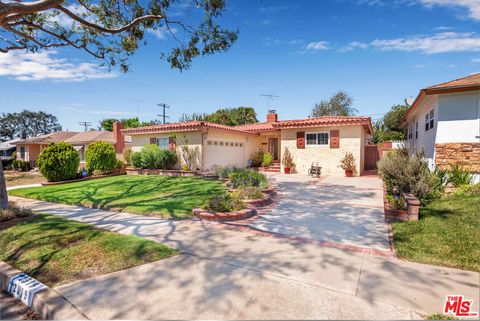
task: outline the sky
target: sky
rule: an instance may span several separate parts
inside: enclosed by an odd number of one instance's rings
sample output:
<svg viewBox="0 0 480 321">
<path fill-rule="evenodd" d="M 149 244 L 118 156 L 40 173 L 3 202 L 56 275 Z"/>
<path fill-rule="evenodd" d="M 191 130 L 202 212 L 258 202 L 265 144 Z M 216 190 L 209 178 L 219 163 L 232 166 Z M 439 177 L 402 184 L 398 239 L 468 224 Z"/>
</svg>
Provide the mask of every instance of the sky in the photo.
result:
<svg viewBox="0 0 480 321">
<path fill-rule="evenodd" d="M 378 119 L 394 105 L 403 103 L 404 99 L 416 96 L 421 88 L 480 72 L 480 0 L 298 0 L 294 1 L 268 0 L 226 0 L 226 10 L 221 19 L 222 25 L 239 30 L 239 39 L 228 52 L 196 59 L 191 69 L 181 72 L 171 69 L 167 62 L 160 58 L 161 52 L 175 41 L 162 32 L 147 34 L 148 44 L 139 49 L 129 61 L 132 69 L 127 73 L 103 68 L 93 59 L 73 49 L 59 49 L 33 54 L 18 52 L 0 54 L 0 112 L 13 112 L 25 109 L 45 111 L 56 115 L 65 130 L 78 131 L 84 129 L 77 122 L 86 121 L 97 127 L 102 118 L 125 118 L 138 116 L 142 122 L 155 119 L 160 111 L 156 103 L 166 103 L 171 107 L 166 111 L 170 122 L 176 122 L 183 113 L 211 113 L 219 108 L 245 106 L 255 107 L 260 121 L 264 121 L 267 110 L 266 98 L 260 94 L 272 94 L 279 97 L 270 102 L 270 108 L 277 110 L 280 120 L 306 118 L 315 103 L 328 98 L 338 90 L 344 90 L 353 97 L 358 114 Z M 180 19 L 190 13 L 187 9 L 178 15 Z"/>
</svg>

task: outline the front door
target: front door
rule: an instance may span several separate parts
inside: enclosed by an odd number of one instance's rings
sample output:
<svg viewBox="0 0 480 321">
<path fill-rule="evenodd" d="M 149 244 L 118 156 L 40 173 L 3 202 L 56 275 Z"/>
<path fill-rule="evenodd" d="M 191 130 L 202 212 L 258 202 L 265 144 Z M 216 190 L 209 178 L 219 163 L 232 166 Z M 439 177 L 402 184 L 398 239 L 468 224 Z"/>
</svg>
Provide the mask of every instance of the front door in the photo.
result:
<svg viewBox="0 0 480 321">
<path fill-rule="evenodd" d="M 279 160 L 278 153 L 278 138 L 269 138 L 268 141 L 268 152 L 273 155 L 273 159 L 274 161 L 278 161 Z"/>
</svg>

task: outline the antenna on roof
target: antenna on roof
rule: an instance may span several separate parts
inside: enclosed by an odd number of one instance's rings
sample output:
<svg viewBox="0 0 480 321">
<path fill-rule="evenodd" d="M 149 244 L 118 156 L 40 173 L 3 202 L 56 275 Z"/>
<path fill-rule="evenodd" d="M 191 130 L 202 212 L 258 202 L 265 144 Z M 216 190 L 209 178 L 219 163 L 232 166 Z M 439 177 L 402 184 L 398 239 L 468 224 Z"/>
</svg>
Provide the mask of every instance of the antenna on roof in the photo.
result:
<svg viewBox="0 0 480 321">
<path fill-rule="evenodd" d="M 91 123 L 89 122 L 78 122 L 79 125 L 84 126 L 84 131 L 86 132 L 91 125 Z"/>
<path fill-rule="evenodd" d="M 158 106 L 163 108 L 163 112 L 164 113 L 160 114 L 157 115 L 163 118 L 163 124 L 167 123 L 166 122 L 166 118 L 169 118 L 169 116 L 166 116 L 166 108 L 170 108 L 170 106 L 164 103 L 157 103 L 157 107 Z"/>
<path fill-rule="evenodd" d="M 270 108 L 270 101 L 273 101 L 274 98 L 278 98 L 279 96 L 271 94 L 261 94 L 260 96 L 266 97 L 267 105 L 267 113 L 269 113 L 271 109 Z"/>
</svg>

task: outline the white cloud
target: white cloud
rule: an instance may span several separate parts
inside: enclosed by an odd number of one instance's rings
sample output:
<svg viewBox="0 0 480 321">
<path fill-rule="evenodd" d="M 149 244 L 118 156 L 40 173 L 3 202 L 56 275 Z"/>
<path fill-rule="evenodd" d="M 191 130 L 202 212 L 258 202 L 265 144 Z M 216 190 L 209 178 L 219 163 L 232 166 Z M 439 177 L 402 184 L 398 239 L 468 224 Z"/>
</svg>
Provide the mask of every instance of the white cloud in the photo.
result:
<svg viewBox="0 0 480 321">
<path fill-rule="evenodd" d="M 18 51 L 13 51 L 0 55 L 0 76 L 9 77 L 21 81 L 29 81 L 50 79 L 51 80 L 75 82 L 91 79 L 113 78 L 118 74 L 109 72 L 103 68 L 99 68 L 98 64 L 88 63 L 73 63 L 64 58 L 56 58 L 50 56 L 56 54 L 56 51 L 45 51 L 37 53 L 29 53 Z"/>
<path fill-rule="evenodd" d="M 311 42 L 306 46 L 306 50 L 325 50 L 329 49 L 328 44 L 328 42 L 324 41 L 318 41 L 316 42 Z"/>
<path fill-rule="evenodd" d="M 339 52 L 345 53 L 346 52 L 352 51 L 356 49 L 364 49 L 368 48 L 369 45 L 365 43 L 356 41 L 354 41 L 343 47 L 339 49 Z"/>
<path fill-rule="evenodd" d="M 433 54 L 451 52 L 475 52 L 480 51 L 480 37 L 472 33 L 466 33 L 447 32 L 443 33 L 438 33 L 432 36 L 415 36 L 406 38 L 386 39 L 378 39 L 373 41 L 371 45 L 383 51 L 395 51 L 393 50 L 412 52 L 416 51 L 428 54 Z"/>
<path fill-rule="evenodd" d="M 463 8 L 467 10 L 469 18 L 476 20 L 480 20 L 480 0 L 419 0 L 420 3 L 428 7 L 441 6 L 451 7 L 456 8 Z"/>
</svg>

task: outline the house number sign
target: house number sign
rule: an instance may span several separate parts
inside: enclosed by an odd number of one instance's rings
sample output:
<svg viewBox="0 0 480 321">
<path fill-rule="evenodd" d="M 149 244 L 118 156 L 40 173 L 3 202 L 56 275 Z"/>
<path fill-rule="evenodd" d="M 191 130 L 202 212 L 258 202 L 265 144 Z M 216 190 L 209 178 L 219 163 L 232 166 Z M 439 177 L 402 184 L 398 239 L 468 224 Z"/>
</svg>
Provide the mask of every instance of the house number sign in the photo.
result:
<svg viewBox="0 0 480 321">
<path fill-rule="evenodd" d="M 48 287 L 40 282 L 24 273 L 21 273 L 10 279 L 8 286 L 7 291 L 15 297 L 21 300 L 21 302 L 30 307 L 32 306 L 33 300 L 34 295 L 44 289 Z"/>
</svg>

